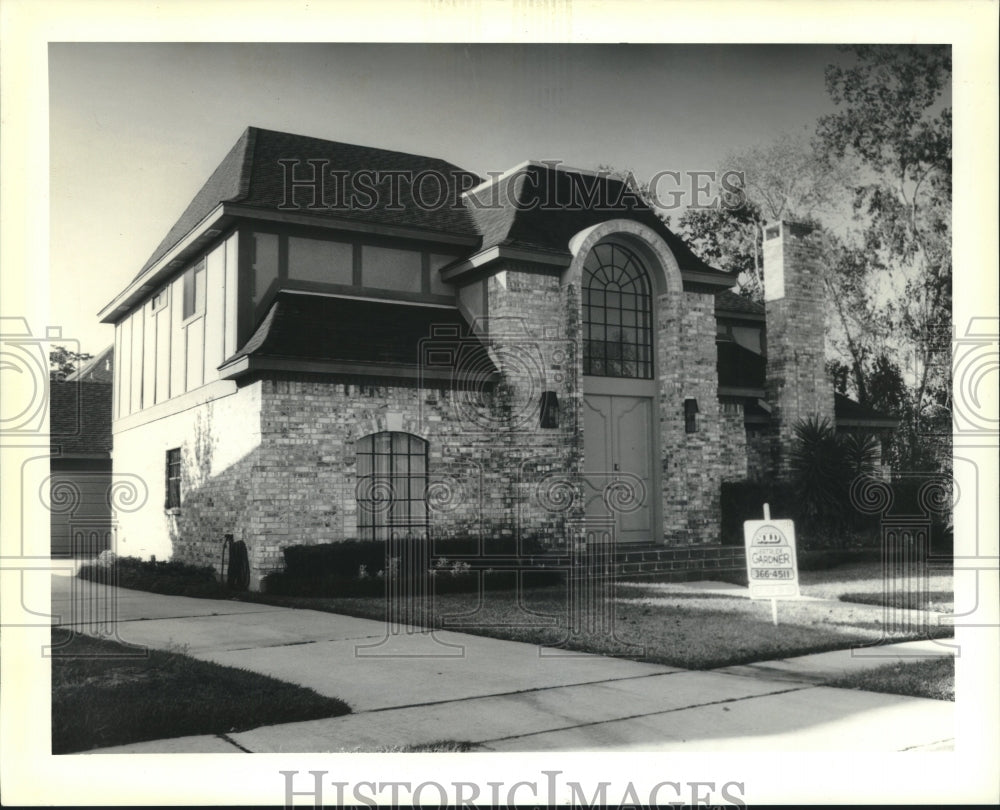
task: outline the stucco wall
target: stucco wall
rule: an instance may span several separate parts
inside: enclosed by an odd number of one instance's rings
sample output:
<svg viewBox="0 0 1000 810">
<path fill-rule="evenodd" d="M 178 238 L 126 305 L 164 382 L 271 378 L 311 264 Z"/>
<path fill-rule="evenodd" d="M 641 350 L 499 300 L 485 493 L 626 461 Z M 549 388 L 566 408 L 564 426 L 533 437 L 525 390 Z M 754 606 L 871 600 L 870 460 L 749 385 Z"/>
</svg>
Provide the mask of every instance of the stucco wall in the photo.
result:
<svg viewBox="0 0 1000 810">
<path fill-rule="evenodd" d="M 256 532 L 260 494 L 254 483 L 260 448 L 260 387 L 257 383 L 170 414 L 135 424 L 114 434 L 113 465 L 115 475 L 132 475 L 145 486 L 139 496 L 146 503 L 117 512 L 117 554 L 178 560 L 193 563 L 218 565 L 223 535 L 230 532 L 237 539 L 251 540 Z M 182 464 L 181 508 L 166 510 L 166 451 L 181 447 Z"/>
</svg>

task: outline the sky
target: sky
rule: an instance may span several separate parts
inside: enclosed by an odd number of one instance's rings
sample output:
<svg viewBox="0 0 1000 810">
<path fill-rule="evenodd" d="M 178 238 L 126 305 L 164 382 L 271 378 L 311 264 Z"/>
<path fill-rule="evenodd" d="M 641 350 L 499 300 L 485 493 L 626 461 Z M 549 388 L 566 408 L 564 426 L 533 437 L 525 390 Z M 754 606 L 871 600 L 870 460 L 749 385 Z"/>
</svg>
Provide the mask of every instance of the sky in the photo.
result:
<svg viewBox="0 0 1000 810">
<path fill-rule="evenodd" d="M 770 141 L 783 132 L 811 131 L 818 116 L 834 109 L 823 84 L 825 65 L 846 57 L 830 45 L 657 45 L 375 44 L 51 43 L 48 48 L 50 152 L 50 319 L 87 352 L 95 353 L 113 341 L 112 327 L 100 324 L 95 314 L 130 281 L 247 125 L 439 157 L 480 174 L 503 171 L 527 159 L 556 159 L 575 167 L 632 169 L 640 180 L 660 171 L 712 171 L 729 152 Z"/>
</svg>

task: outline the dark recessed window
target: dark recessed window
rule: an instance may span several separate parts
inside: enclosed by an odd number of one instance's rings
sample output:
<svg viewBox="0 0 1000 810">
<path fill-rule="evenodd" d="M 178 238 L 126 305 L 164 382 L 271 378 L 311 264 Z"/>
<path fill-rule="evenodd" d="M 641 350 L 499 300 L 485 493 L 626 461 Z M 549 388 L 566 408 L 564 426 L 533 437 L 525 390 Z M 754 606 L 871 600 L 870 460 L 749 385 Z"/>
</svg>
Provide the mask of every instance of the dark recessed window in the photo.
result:
<svg viewBox="0 0 1000 810">
<path fill-rule="evenodd" d="M 584 263 L 583 278 L 584 373 L 593 376 L 648 379 L 653 377 L 651 292 L 648 277 L 639 259 L 632 251 L 615 244 L 603 244 L 594 248 Z"/>
<path fill-rule="evenodd" d="M 428 516 L 426 499 L 427 479 L 427 440 L 403 432 L 383 432 L 360 438 L 357 443 L 357 485 L 356 490 L 359 539 L 384 540 L 409 536 L 422 538 L 427 536 Z"/>
<path fill-rule="evenodd" d="M 205 272 L 205 264 L 202 260 L 183 275 L 183 299 L 182 318 L 185 319 L 204 312 L 206 283 Z"/>
<path fill-rule="evenodd" d="M 166 450 L 166 496 L 165 507 L 169 509 L 181 507 L 181 452 L 180 448 Z"/>
</svg>

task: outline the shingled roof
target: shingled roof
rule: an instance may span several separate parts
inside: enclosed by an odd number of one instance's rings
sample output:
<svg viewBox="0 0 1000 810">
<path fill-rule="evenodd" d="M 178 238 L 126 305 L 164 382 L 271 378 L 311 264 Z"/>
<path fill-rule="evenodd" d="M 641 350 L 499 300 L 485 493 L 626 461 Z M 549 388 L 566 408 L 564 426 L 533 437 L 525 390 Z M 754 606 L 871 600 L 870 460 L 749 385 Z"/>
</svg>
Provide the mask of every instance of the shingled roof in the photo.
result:
<svg viewBox="0 0 1000 810">
<path fill-rule="evenodd" d="M 715 310 L 717 315 L 744 315 L 755 316 L 755 318 L 763 319 L 765 315 L 765 308 L 763 304 L 728 290 L 724 290 L 715 295 Z"/>
<path fill-rule="evenodd" d="M 289 203 L 301 206 L 301 212 L 314 216 L 379 223 L 475 237 L 478 231 L 460 196 L 462 191 L 479 183 L 481 178 L 445 160 L 248 126 L 141 269 L 139 276 L 166 255 L 177 243 L 221 203 L 238 203 L 258 210 L 287 211 Z M 295 180 L 311 179 L 314 166 L 307 161 L 322 161 L 317 170 L 326 169 L 325 200 L 313 208 L 313 190 L 299 186 L 294 189 L 292 200 L 286 200 L 286 166 L 278 161 L 294 161 Z M 431 205 L 418 205 L 407 177 L 423 174 L 447 180 L 448 186 L 439 192 L 436 179 L 427 183 L 422 192 Z M 345 186 L 339 188 L 340 176 L 331 176 L 331 172 L 346 172 Z M 378 183 L 359 175 L 371 171 Z M 394 171 L 412 173 L 408 175 L 393 175 Z"/>
<path fill-rule="evenodd" d="M 96 382 L 62 382 L 52 381 L 50 385 L 49 401 L 50 423 L 50 444 L 52 453 L 61 457 L 86 456 L 109 456 L 112 446 L 111 418 L 112 410 L 112 384 Z"/>
<path fill-rule="evenodd" d="M 627 217 L 649 226 L 667 242 L 682 270 L 703 274 L 706 280 L 724 281 L 732 277 L 705 264 L 646 204 L 628 191 L 622 179 L 530 162 L 487 185 L 476 174 L 440 159 L 252 127 L 247 128 L 157 247 L 136 278 L 158 262 L 223 202 L 258 211 L 288 212 L 290 203 L 309 216 L 417 229 L 426 232 L 468 238 L 470 249 L 509 246 L 566 255 L 569 238 L 585 228 L 613 218 Z M 295 181 L 312 179 L 315 165 L 326 171 L 325 198 L 315 206 L 312 188 L 296 185 L 288 201 L 286 171 L 293 170 Z M 426 183 L 416 193 L 407 178 L 423 175 Z M 596 192 L 602 204 L 588 205 L 586 195 Z M 535 204 L 539 200 L 563 201 L 555 206 Z M 294 169 L 288 167 L 280 161 L 295 161 Z M 418 204 L 420 193 L 429 204 Z M 439 189 L 440 177 L 447 182 Z"/>
<path fill-rule="evenodd" d="M 66 376 L 65 381 L 100 382 L 113 383 L 114 349 L 113 343 L 100 352 L 75 371 Z"/>
<path fill-rule="evenodd" d="M 234 377 L 258 369 L 320 372 L 392 377 L 396 376 L 450 379 L 458 368 L 472 371 L 479 379 L 491 379 L 497 370 L 485 349 L 457 309 L 304 294 L 280 291 L 256 331 L 241 349 L 224 363 L 221 369 L 223 376 Z M 426 341 L 439 335 L 440 349 L 452 359 L 439 365 L 425 352 Z"/>
<path fill-rule="evenodd" d="M 528 162 L 494 181 L 467 192 L 465 196 L 482 239 L 480 250 L 495 247 L 511 247 L 545 251 L 569 256 L 568 245 L 571 238 L 582 230 L 608 220 L 626 218 L 645 224 L 663 238 L 673 253 L 682 271 L 696 272 L 729 281 L 730 275 L 709 266 L 694 254 L 684 241 L 673 233 L 648 205 L 618 177 L 570 169 L 553 164 Z"/>
</svg>

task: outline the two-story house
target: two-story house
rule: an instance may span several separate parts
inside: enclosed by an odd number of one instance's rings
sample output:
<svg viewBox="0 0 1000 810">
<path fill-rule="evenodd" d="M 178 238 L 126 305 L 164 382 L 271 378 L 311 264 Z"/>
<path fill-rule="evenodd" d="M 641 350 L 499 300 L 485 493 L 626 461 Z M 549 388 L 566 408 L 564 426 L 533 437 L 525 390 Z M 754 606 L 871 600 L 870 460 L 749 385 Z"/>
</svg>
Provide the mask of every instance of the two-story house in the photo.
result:
<svg viewBox="0 0 1000 810">
<path fill-rule="evenodd" d="M 249 127 L 133 280 L 99 315 L 115 326 L 114 469 L 146 484 L 130 510 L 118 513 L 117 553 L 217 564 L 224 534 L 247 543 L 254 581 L 282 565 L 282 548 L 291 545 L 394 536 L 510 536 L 563 548 L 597 525 L 621 543 L 711 549 L 719 543 L 719 493 L 721 481 L 777 472 L 792 420 L 813 411 L 833 415 L 833 393 L 822 367 L 822 305 L 816 287 L 816 246 L 807 233 L 781 222 L 766 242 L 773 289 L 767 305 L 782 325 L 767 338 L 767 369 L 781 380 L 773 389 L 754 371 L 720 380 L 719 336 L 750 354 L 763 371 L 763 315 L 755 309 L 742 313 L 725 295 L 735 278 L 704 263 L 620 180 L 534 161 L 485 180 L 441 160 Z"/>
</svg>

